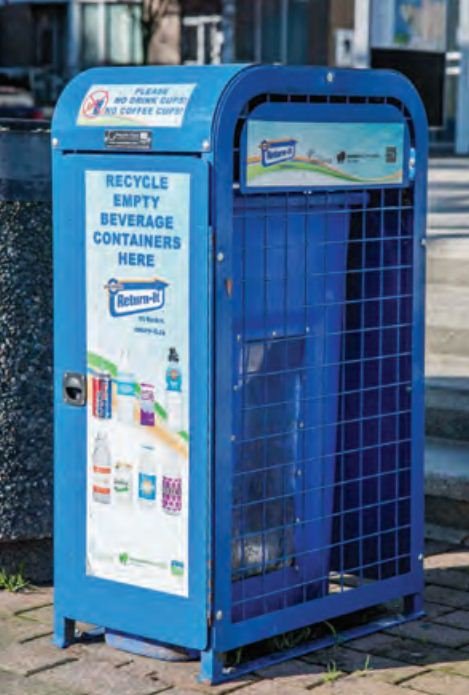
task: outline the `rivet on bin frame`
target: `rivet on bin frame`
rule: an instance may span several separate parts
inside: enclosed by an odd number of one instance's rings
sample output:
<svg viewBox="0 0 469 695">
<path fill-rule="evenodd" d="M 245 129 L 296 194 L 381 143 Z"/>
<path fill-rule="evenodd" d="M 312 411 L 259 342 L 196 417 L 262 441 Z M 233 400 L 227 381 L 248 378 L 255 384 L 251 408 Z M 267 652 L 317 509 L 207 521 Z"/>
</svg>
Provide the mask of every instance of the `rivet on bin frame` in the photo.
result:
<svg viewBox="0 0 469 695">
<path fill-rule="evenodd" d="M 216 257 L 218 262 L 223 262 L 224 258 L 224 253 L 220 251 L 220 252 L 217 253 L 217 257 Z"/>
</svg>

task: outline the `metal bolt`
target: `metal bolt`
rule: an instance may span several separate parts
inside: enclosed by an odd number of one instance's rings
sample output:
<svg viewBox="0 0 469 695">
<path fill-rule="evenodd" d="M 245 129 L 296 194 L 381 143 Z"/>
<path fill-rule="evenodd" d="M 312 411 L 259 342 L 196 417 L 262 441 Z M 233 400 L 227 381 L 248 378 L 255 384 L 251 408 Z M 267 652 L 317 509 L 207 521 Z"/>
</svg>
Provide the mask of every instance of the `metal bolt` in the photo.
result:
<svg viewBox="0 0 469 695">
<path fill-rule="evenodd" d="M 239 342 L 240 342 L 242 338 L 241 334 L 237 334 L 236 338 L 238 343 Z"/>
<path fill-rule="evenodd" d="M 57 147 L 59 145 L 59 141 L 58 138 L 54 137 L 53 139 L 52 137 L 52 145 L 53 147 Z"/>
<path fill-rule="evenodd" d="M 277 336 L 277 332 L 275 331 L 276 330 L 272 331 L 272 337 L 276 337 Z"/>
<path fill-rule="evenodd" d="M 298 424 L 299 428 L 303 428 L 304 426 L 304 422 L 302 421 L 301 420 Z"/>
<path fill-rule="evenodd" d="M 407 393 L 411 393 L 412 391 L 412 386 L 408 385 L 407 385 L 405 390 L 406 390 Z"/>
<path fill-rule="evenodd" d="M 298 516 L 295 520 L 296 524 L 300 524 L 301 522 L 301 520 Z"/>
<path fill-rule="evenodd" d="M 327 82 L 332 83 L 334 80 L 334 73 L 330 71 L 327 74 L 326 78 Z"/>
<path fill-rule="evenodd" d="M 302 473 L 301 469 L 297 469 L 296 473 L 297 477 L 301 477 L 302 475 Z"/>
<path fill-rule="evenodd" d="M 424 238 L 422 238 L 420 242 L 420 244 L 422 247 L 426 247 L 427 245 L 427 240 Z"/>
<path fill-rule="evenodd" d="M 217 255 L 217 260 L 218 262 L 222 262 L 224 259 L 224 253 L 220 251 Z"/>
<path fill-rule="evenodd" d="M 306 333 L 310 333 L 310 329 L 311 330 L 309 326 L 307 326 L 305 330 Z"/>
<path fill-rule="evenodd" d="M 217 621 L 221 621 L 223 617 L 223 612 L 220 610 L 218 610 L 215 615 L 215 617 Z"/>
<path fill-rule="evenodd" d="M 233 390 L 236 391 L 238 390 L 238 385 L 235 384 L 233 387 Z"/>
<path fill-rule="evenodd" d="M 421 561 L 425 560 L 424 559 L 424 557 L 423 553 L 420 553 L 418 556 L 418 560 Z"/>
<path fill-rule="evenodd" d="M 236 435 L 232 434 L 234 435 L 231 435 L 230 439 L 232 442 L 236 441 Z"/>
<path fill-rule="evenodd" d="M 210 141 L 206 139 L 202 143 L 202 147 L 205 151 L 206 150 L 210 149 Z"/>
</svg>

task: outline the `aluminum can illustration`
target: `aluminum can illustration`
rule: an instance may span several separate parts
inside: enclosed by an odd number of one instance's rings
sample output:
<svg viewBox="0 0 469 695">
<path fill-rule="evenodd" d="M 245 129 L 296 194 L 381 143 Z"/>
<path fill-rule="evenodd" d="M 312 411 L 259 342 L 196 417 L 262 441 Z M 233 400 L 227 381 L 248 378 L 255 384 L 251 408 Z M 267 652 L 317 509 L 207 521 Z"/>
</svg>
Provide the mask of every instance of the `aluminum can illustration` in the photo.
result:
<svg viewBox="0 0 469 695">
<path fill-rule="evenodd" d="M 92 412 L 93 416 L 102 419 L 110 419 L 112 416 L 112 379 L 110 374 L 106 372 L 98 372 L 92 376 Z"/>
</svg>

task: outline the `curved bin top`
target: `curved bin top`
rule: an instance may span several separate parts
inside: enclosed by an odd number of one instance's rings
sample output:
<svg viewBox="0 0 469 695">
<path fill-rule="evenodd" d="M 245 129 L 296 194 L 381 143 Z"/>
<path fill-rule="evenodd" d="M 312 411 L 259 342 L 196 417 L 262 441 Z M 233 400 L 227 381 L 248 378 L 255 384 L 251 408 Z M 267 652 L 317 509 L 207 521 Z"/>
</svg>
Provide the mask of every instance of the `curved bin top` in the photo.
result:
<svg viewBox="0 0 469 695">
<path fill-rule="evenodd" d="M 52 136 L 55 140 L 55 148 L 59 150 L 93 152 L 109 150 L 144 150 L 168 153 L 196 153 L 212 150 L 214 139 L 220 138 L 220 127 L 231 129 L 247 102 L 264 93 L 299 95 L 309 94 L 352 98 L 357 97 L 396 99 L 405 106 L 416 126 L 417 138 L 422 138 L 420 126 L 426 126 L 426 117 L 420 97 L 410 82 L 398 73 L 390 71 L 340 69 L 306 66 L 248 65 L 234 64 L 211 66 L 161 66 L 92 68 L 78 75 L 65 88 L 55 110 L 52 127 Z M 134 148 L 129 140 L 121 147 L 107 143 L 105 139 L 114 135 L 118 136 L 122 133 L 133 133 L 133 137 L 150 138 L 150 146 Z"/>
</svg>

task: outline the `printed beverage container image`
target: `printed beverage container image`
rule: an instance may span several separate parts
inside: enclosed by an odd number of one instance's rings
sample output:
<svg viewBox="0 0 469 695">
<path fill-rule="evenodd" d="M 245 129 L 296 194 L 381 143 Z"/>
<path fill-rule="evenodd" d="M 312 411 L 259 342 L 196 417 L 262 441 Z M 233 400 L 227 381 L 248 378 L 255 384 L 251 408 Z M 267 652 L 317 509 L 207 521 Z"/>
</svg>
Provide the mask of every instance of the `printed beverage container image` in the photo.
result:
<svg viewBox="0 0 469 695">
<path fill-rule="evenodd" d="M 110 374 L 106 372 L 98 372 L 92 376 L 92 413 L 94 417 L 101 419 L 110 419 L 112 416 L 112 379 Z"/>
<path fill-rule="evenodd" d="M 155 423 L 155 418 L 154 405 L 155 401 L 154 392 L 154 387 L 152 384 L 142 383 L 140 385 L 140 424 L 146 426 L 153 426 Z"/>
<path fill-rule="evenodd" d="M 134 420 L 135 390 L 135 375 L 130 371 L 128 351 L 124 350 L 121 355 L 119 366 L 119 370 L 116 377 L 117 391 L 117 412 L 118 420 L 124 423 L 132 424 Z"/>
<path fill-rule="evenodd" d="M 92 490 L 93 500 L 100 503 L 109 504 L 111 501 L 111 458 L 107 435 L 99 432 L 96 436 L 92 457 L 92 468 L 93 472 L 92 479 Z"/>
<path fill-rule="evenodd" d="M 167 461 L 163 464 L 162 473 L 162 508 L 167 514 L 176 515 L 181 514 L 182 504 L 182 462 L 180 456 L 176 453 L 170 452 Z"/>
<path fill-rule="evenodd" d="M 182 374 L 179 365 L 179 357 L 176 349 L 172 347 L 169 351 L 168 364 L 166 371 L 166 406 L 168 426 L 173 432 L 177 432 L 181 430 L 183 425 L 183 405 L 182 384 Z"/>
<path fill-rule="evenodd" d="M 117 503 L 127 504 L 131 504 L 132 500 L 133 484 L 133 467 L 131 463 L 118 461 L 115 465 L 114 470 L 114 477 L 113 484 L 114 498 Z"/>
<path fill-rule="evenodd" d="M 150 507 L 156 504 L 157 485 L 156 464 L 156 460 L 154 447 L 150 445 L 141 445 L 141 448 L 138 471 L 138 500 L 141 506 L 146 507 Z"/>
</svg>

